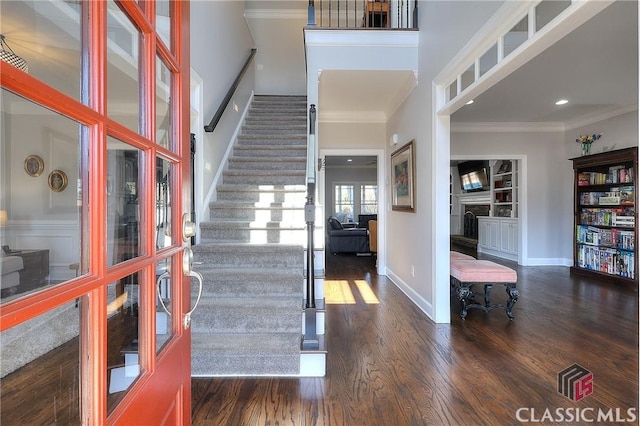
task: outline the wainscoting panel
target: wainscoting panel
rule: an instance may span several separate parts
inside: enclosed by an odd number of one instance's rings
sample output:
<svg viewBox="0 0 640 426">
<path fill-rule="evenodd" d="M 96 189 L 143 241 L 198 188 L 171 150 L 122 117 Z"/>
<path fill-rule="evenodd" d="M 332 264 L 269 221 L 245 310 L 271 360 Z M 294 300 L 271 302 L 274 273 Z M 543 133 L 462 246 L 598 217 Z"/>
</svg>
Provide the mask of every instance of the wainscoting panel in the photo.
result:
<svg viewBox="0 0 640 426">
<path fill-rule="evenodd" d="M 70 265 L 80 261 L 80 243 L 81 239 L 78 221 L 63 221 L 17 221 L 7 226 L 5 234 L 11 249 L 34 250 L 49 249 L 49 281 L 64 281 L 75 277 L 75 270 L 70 269 Z"/>
</svg>

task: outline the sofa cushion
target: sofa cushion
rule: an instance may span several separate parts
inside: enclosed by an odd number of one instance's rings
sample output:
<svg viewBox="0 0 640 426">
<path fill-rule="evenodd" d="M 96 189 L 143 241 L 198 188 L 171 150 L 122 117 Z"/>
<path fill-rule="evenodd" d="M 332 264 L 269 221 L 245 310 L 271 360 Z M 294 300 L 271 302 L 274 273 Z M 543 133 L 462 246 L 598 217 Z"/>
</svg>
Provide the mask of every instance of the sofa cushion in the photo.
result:
<svg viewBox="0 0 640 426">
<path fill-rule="evenodd" d="M 329 216 L 328 222 L 331 229 L 338 230 L 343 229 L 343 227 L 342 225 L 337 218 L 336 218 L 332 216 L 330 218 Z"/>
<path fill-rule="evenodd" d="M 0 256 L 0 288 L 5 289 L 18 286 L 19 285 L 20 279 L 19 271 L 23 270 L 23 259 L 19 256 Z"/>
<path fill-rule="evenodd" d="M 3 275 L 22 270 L 24 266 L 23 265 L 23 261 L 22 257 L 18 256 L 2 256 L 0 259 L 0 275 Z"/>
</svg>

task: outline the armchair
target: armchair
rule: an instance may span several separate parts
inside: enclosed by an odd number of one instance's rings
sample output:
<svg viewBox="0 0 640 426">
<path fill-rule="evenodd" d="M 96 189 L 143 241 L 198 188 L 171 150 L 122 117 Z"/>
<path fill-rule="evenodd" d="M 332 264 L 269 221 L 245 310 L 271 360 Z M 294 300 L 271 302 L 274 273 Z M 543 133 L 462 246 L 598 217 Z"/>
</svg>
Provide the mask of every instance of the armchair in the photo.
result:
<svg viewBox="0 0 640 426">
<path fill-rule="evenodd" d="M 359 228 L 351 228 L 345 229 L 336 217 L 332 216 L 327 219 L 327 229 L 328 251 L 333 254 L 340 253 L 369 253 L 369 233 L 367 229 Z"/>
</svg>

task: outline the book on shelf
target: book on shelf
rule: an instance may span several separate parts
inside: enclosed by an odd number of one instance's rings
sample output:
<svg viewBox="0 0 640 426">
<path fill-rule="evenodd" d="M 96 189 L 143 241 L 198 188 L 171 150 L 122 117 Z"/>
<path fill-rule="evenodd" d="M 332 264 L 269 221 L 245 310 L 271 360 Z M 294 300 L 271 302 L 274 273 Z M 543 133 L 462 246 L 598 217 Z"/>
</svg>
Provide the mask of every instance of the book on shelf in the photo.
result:
<svg viewBox="0 0 640 426">
<path fill-rule="evenodd" d="M 630 251 L 619 251 L 615 249 L 604 248 L 606 249 L 585 245 L 580 247 L 577 253 L 577 266 L 584 269 L 597 271 L 632 279 L 635 277 L 634 262 L 634 253 Z"/>
<path fill-rule="evenodd" d="M 633 251 L 635 247 L 635 235 L 633 230 L 622 230 L 614 228 L 608 229 L 600 228 L 593 226 L 581 225 L 577 225 L 576 232 L 576 242 L 580 244 L 604 246 L 621 250 L 628 250 Z"/>
<path fill-rule="evenodd" d="M 577 174 L 578 186 L 599 185 L 606 184 L 629 183 L 633 182 L 634 171 L 633 167 L 617 166 L 611 166 L 608 173 L 600 172 L 581 172 Z"/>
</svg>

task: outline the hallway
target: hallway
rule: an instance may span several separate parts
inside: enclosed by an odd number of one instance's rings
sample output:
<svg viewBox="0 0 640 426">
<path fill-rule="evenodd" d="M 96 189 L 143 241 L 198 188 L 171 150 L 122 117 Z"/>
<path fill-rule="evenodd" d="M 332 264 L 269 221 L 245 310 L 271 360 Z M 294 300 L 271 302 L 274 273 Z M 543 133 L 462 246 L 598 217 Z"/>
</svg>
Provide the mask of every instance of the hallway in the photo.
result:
<svg viewBox="0 0 640 426">
<path fill-rule="evenodd" d="M 434 324 L 389 279 L 375 275 L 373 257 L 333 256 L 328 258 L 326 283 L 328 360 L 326 378 L 192 379 L 192 420 L 194 425 L 379 425 L 514 424 L 521 420 L 540 420 L 547 409 L 555 417 L 559 407 L 565 421 L 579 409 L 586 419 L 595 418 L 600 411 L 607 415 L 618 411 L 637 423 L 638 390 L 638 293 L 611 283 L 594 282 L 570 277 L 568 267 L 522 267 L 507 263 L 518 271 L 519 300 L 514 308 L 515 320 L 511 322 L 500 309 L 487 314 L 471 309 L 466 321 L 459 319 L 457 302 L 453 302 L 452 324 Z M 576 403 L 557 392 L 557 373 L 576 362 L 594 374 L 594 393 Z M 503 292 L 493 291 L 492 296 L 499 300 Z"/>
</svg>

